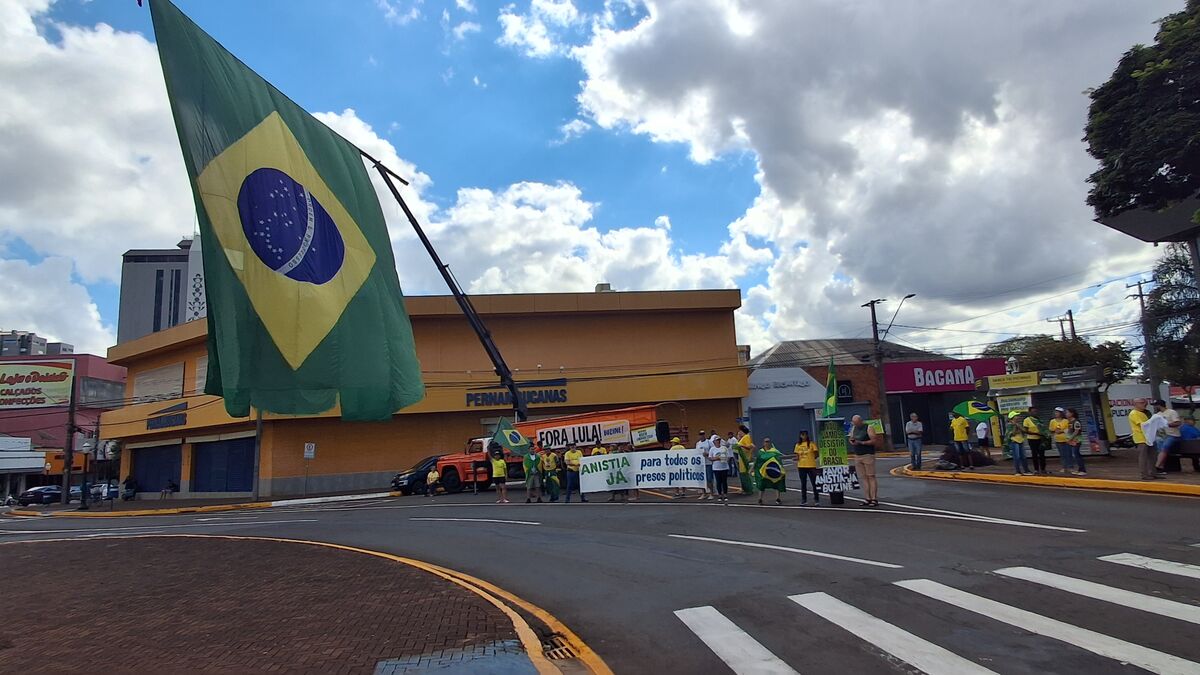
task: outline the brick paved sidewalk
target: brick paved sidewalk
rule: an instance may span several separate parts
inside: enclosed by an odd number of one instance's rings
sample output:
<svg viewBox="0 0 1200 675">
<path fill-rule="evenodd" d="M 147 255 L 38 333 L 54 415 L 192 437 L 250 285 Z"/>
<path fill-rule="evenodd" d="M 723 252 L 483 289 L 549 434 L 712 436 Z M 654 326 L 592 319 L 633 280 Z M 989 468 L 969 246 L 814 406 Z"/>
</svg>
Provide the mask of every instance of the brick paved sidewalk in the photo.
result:
<svg viewBox="0 0 1200 675">
<path fill-rule="evenodd" d="M 410 566 L 358 553 L 302 544 L 208 538 L 155 537 L 134 539 L 97 539 L 0 545 L 0 598 L 6 610 L 0 629 L 0 671 L 29 673 L 104 672 L 198 672 L 389 673 L 450 664 L 481 672 L 533 672 L 509 619 L 486 600 L 454 584 Z"/>
</svg>

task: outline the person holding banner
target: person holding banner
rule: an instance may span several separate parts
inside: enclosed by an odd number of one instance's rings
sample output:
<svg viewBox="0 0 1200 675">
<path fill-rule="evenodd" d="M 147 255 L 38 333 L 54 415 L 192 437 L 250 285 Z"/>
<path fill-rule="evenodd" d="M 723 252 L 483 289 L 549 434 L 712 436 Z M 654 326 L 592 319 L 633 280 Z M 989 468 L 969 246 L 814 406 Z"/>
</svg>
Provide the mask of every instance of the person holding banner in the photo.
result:
<svg viewBox="0 0 1200 675">
<path fill-rule="evenodd" d="M 711 460 L 711 467 L 716 495 L 718 501 L 728 504 L 728 480 L 730 469 L 730 453 L 729 448 L 725 446 L 719 434 L 713 434 L 708 455 Z"/>
<path fill-rule="evenodd" d="M 678 437 L 674 437 L 670 440 L 672 444 L 670 448 L 672 450 L 682 450 L 686 449 L 681 443 L 681 439 Z M 686 496 L 686 493 L 684 489 L 680 487 L 675 489 L 674 494 L 674 498 L 682 498 Z"/>
<path fill-rule="evenodd" d="M 756 484 L 753 463 L 755 447 L 748 428 L 742 424 L 739 428 L 741 434 L 733 448 L 735 450 L 739 476 L 743 493 L 747 495 L 755 494 Z"/>
<path fill-rule="evenodd" d="M 699 439 L 695 448 L 703 453 L 705 465 L 706 482 L 706 486 L 699 500 L 712 500 L 714 491 L 714 471 L 710 454 L 713 445 L 705 431 L 702 429 L 699 433 Z M 720 438 L 715 433 L 713 437 Z"/>
<path fill-rule="evenodd" d="M 762 505 L 766 490 L 773 490 L 777 491 L 776 505 L 782 505 L 782 497 L 786 489 L 786 473 L 783 468 L 782 455 L 774 446 L 770 438 L 763 438 L 763 447 L 757 452 L 755 464 L 757 481 L 760 489 L 758 504 Z"/>
<path fill-rule="evenodd" d="M 848 442 L 851 450 L 855 456 L 856 471 L 862 483 L 866 498 L 861 506 L 868 507 L 878 507 L 877 494 L 877 479 L 875 474 L 876 460 L 876 431 L 865 423 L 861 415 L 853 415 L 851 422 L 851 428 L 848 438 Z"/>
<path fill-rule="evenodd" d="M 583 457 L 583 453 L 573 444 L 569 444 L 568 449 L 563 456 L 565 462 L 566 472 L 566 490 L 565 503 L 570 503 L 570 498 L 573 490 L 579 491 L 580 502 L 585 503 L 588 501 L 580 489 L 580 462 Z"/>
</svg>

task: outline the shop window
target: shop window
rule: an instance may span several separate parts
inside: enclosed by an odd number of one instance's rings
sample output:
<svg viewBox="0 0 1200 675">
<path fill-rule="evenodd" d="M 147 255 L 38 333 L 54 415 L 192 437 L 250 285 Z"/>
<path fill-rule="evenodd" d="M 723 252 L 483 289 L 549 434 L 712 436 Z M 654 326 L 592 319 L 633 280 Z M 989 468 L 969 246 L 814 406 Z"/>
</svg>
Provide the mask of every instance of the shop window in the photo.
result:
<svg viewBox="0 0 1200 675">
<path fill-rule="evenodd" d="M 134 374 L 133 398 L 138 402 L 172 399 L 181 397 L 183 392 L 183 375 L 184 365 L 183 362 L 143 371 Z"/>
</svg>

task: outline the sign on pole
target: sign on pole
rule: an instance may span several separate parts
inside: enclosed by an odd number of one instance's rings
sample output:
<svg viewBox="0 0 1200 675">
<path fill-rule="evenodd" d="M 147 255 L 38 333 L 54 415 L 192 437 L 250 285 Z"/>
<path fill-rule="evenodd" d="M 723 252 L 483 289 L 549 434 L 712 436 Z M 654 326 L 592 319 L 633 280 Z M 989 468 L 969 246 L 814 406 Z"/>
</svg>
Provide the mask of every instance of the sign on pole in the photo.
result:
<svg viewBox="0 0 1200 675">
<path fill-rule="evenodd" d="M 316 443 L 312 442 L 306 442 L 304 445 L 304 460 L 310 460 L 315 459 L 316 447 Z"/>
<path fill-rule="evenodd" d="M 821 468 L 820 479 L 820 488 L 828 494 L 839 493 L 859 487 L 857 475 L 852 473 L 849 466 L 847 438 L 842 418 L 824 418 L 818 420 L 818 449 Z"/>
</svg>

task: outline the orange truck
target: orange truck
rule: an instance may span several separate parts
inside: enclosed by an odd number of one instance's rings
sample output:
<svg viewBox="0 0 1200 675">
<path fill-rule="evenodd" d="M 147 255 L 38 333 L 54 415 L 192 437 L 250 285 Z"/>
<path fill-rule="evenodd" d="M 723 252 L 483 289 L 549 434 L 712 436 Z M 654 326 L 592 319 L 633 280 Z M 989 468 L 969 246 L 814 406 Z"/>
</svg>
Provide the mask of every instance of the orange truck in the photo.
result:
<svg viewBox="0 0 1200 675">
<path fill-rule="evenodd" d="M 522 435 L 534 442 L 540 442 L 544 449 L 560 450 L 574 443 L 584 450 L 599 444 L 611 445 L 628 443 L 636 450 L 646 450 L 666 446 L 673 430 L 659 415 L 660 406 L 647 405 L 634 407 L 576 414 L 521 422 L 513 425 Z M 437 466 L 443 488 L 448 492 L 459 492 L 477 483 L 480 490 L 491 486 L 491 470 L 485 450 L 492 437 L 470 439 L 462 453 L 445 455 L 438 460 Z M 520 480 L 524 478 L 523 458 L 505 450 L 509 479 Z"/>
</svg>

